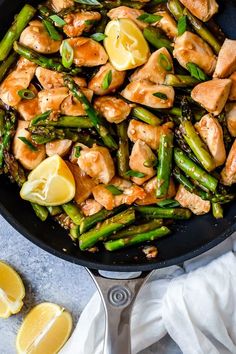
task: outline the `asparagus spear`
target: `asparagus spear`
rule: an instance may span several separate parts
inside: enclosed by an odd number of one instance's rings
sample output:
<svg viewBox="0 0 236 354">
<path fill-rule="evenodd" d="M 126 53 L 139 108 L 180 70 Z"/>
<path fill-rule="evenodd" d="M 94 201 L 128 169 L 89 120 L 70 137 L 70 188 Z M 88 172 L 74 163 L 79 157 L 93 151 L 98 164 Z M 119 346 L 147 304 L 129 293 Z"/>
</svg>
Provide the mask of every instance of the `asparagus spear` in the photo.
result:
<svg viewBox="0 0 236 354">
<path fill-rule="evenodd" d="M 167 6 L 169 10 L 174 17 L 177 21 L 183 16 L 183 11 L 184 9 L 182 5 L 179 1 L 180 0 L 169 0 L 167 4 Z"/>
<path fill-rule="evenodd" d="M 196 79 L 191 76 L 187 75 L 181 75 L 167 74 L 165 80 L 164 84 L 170 86 L 177 87 L 191 87 L 197 85 L 200 81 Z"/>
<path fill-rule="evenodd" d="M 157 187 L 156 194 L 157 198 L 159 198 L 166 197 L 168 190 L 169 186 L 172 167 L 173 146 L 173 142 L 174 134 L 171 132 L 167 134 L 166 135 L 162 134 L 160 140 L 160 144 L 158 154 L 158 158 L 159 162 L 157 172 Z"/>
<path fill-rule="evenodd" d="M 159 126 L 162 122 L 163 121 L 151 112 L 144 108 L 139 106 L 138 106 L 134 108 L 133 108 L 131 113 L 133 117 L 153 126 Z"/>
<path fill-rule="evenodd" d="M 119 147 L 117 151 L 117 164 L 118 172 L 119 176 L 120 176 L 126 179 L 130 177 L 127 177 L 126 173 L 129 169 L 129 146 L 128 137 L 127 133 L 128 125 L 126 121 L 123 122 L 117 125 L 117 134 L 119 138 Z"/>
<path fill-rule="evenodd" d="M 198 181 L 205 187 L 209 189 L 210 191 L 215 192 L 218 184 L 218 180 L 214 177 L 208 173 L 204 171 L 201 167 L 195 164 L 181 149 L 175 147 L 174 152 L 174 158 L 176 165 L 190 177 Z"/>
<path fill-rule="evenodd" d="M 121 230 L 120 232 L 114 234 L 109 237 L 109 240 L 115 240 L 123 238 L 128 238 L 132 236 L 134 236 L 138 234 L 148 232 L 158 228 L 162 226 L 163 224 L 163 220 L 161 219 L 156 219 L 152 220 L 147 223 L 139 225 L 133 225 L 129 227 L 125 230 Z"/>
<path fill-rule="evenodd" d="M 2 133 L 2 137 L 0 147 L 0 168 L 2 168 L 4 159 L 4 151 L 9 151 L 10 146 L 11 138 L 14 134 L 15 131 L 16 117 L 14 113 L 9 113 L 5 118 L 5 123 L 4 128 Z"/>
<path fill-rule="evenodd" d="M 172 54 L 173 50 L 173 46 L 170 40 L 157 28 L 149 26 L 150 27 L 146 27 L 143 31 L 143 34 L 146 40 L 151 44 L 157 49 L 164 47 L 170 51 Z"/>
<path fill-rule="evenodd" d="M 19 38 L 22 32 L 29 22 L 32 19 L 36 12 L 36 9 L 31 6 L 32 5 L 27 4 L 23 6 L 23 7 L 19 13 L 16 17 L 15 20 L 3 38 L 0 43 L 0 61 L 2 61 L 6 59 L 12 48 L 13 43 Z"/>
<path fill-rule="evenodd" d="M 170 234 L 170 230 L 167 227 L 163 226 L 162 227 L 154 230 L 141 233 L 127 238 L 123 238 L 115 240 L 108 241 L 104 243 L 105 248 L 109 251 L 113 251 L 118 250 L 122 248 L 138 244 L 143 243 L 147 241 L 153 241 L 156 239 L 167 235 Z"/>
<path fill-rule="evenodd" d="M 145 5 L 146 4 L 141 1 L 125 0 L 105 0 L 107 1 L 103 1 L 102 4 L 104 8 L 111 9 L 121 6 L 127 6 L 136 9 L 142 9 Z"/>
<path fill-rule="evenodd" d="M 44 56 L 25 46 L 17 42 L 14 42 L 13 47 L 14 50 L 20 55 L 32 62 L 44 68 L 60 72 L 67 73 L 74 75 L 81 73 L 82 69 L 78 67 L 68 69 L 64 67 L 59 59 L 56 59 Z"/>
<path fill-rule="evenodd" d="M 65 84 L 70 90 L 76 99 L 78 99 L 83 105 L 84 109 L 96 130 L 101 137 L 104 143 L 108 148 L 113 149 L 117 149 L 118 147 L 115 141 L 111 135 L 106 127 L 104 126 L 102 121 L 99 115 L 80 88 L 75 82 L 73 79 L 68 76 L 67 75 L 64 79 Z"/>
<path fill-rule="evenodd" d="M 70 227 L 70 231 L 69 234 L 72 240 L 75 241 L 77 240 L 80 234 L 79 231 L 79 225 L 74 225 L 74 224 Z"/>
<path fill-rule="evenodd" d="M 16 53 L 13 52 L 13 53 L 8 56 L 7 59 L 2 62 L 0 66 L 0 83 L 3 80 L 6 74 L 12 65 L 16 62 L 17 58 L 18 57 Z"/>
<path fill-rule="evenodd" d="M 124 208 L 125 207 L 121 206 L 109 211 L 104 209 L 103 209 L 95 214 L 84 218 L 83 219 L 81 222 L 80 227 L 80 233 L 83 234 L 94 226 L 99 222 L 103 221 L 108 218 L 122 211 Z"/>
<path fill-rule="evenodd" d="M 79 140 L 79 134 L 78 132 L 67 129 L 63 129 L 55 128 L 52 126 L 42 127 L 44 126 L 29 126 L 28 129 L 31 132 L 32 136 L 32 140 L 37 144 L 44 144 L 48 142 L 52 141 L 56 139 L 68 139 L 73 141 L 76 142 Z"/>
<path fill-rule="evenodd" d="M 199 163 L 198 159 L 197 158 L 193 153 L 189 146 L 184 139 L 181 132 L 179 128 L 176 128 L 175 131 L 175 140 L 177 144 L 184 152 L 188 154 L 188 155 L 194 162 Z"/>
<path fill-rule="evenodd" d="M 69 203 L 62 205 L 62 208 L 67 215 L 68 215 L 75 225 L 80 225 L 83 218 L 82 214 L 80 210 L 75 204 L 71 203 Z"/>
<path fill-rule="evenodd" d="M 5 126 L 5 118 L 6 112 L 2 109 L 0 107 L 0 138 L 2 138 L 4 134 Z"/>
<path fill-rule="evenodd" d="M 61 116 L 55 121 L 49 119 L 41 120 L 40 121 L 39 116 L 37 116 L 31 121 L 30 125 L 37 126 L 52 126 L 60 128 L 78 128 L 82 129 L 91 128 L 93 127 L 93 125 L 89 119 L 88 117 L 76 116 Z"/>
<path fill-rule="evenodd" d="M 218 203 L 212 203 L 212 212 L 213 216 L 217 219 L 223 218 L 224 217 L 223 214 L 223 210 L 222 206 Z"/>
<path fill-rule="evenodd" d="M 81 235 L 79 241 L 80 248 L 81 250 L 85 250 L 92 247 L 99 241 L 106 240 L 106 238 L 113 234 L 115 232 L 134 222 L 135 220 L 135 214 L 134 210 L 131 208 L 118 214 L 106 220 L 100 225 L 89 231 L 88 232 Z"/>
<path fill-rule="evenodd" d="M 33 209 L 36 215 L 41 221 L 45 221 L 47 219 L 48 215 L 48 211 L 46 207 L 32 203 L 31 204 Z"/>
<path fill-rule="evenodd" d="M 189 219 L 191 216 L 191 212 L 189 209 L 179 208 L 164 208 L 148 206 L 138 206 L 134 209 L 144 217 L 146 217 L 154 219 L 158 218 L 165 219 L 177 219 L 182 220 Z"/>
<path fill-rule="evenodd" d="M 26 180 L 26 178 L 25 173 L 23 169 L 19 164 L 13 155 L 11 154 L 6 150 L 4 152 L 4 160 L 6 167 L 7 172 L 9 175 L 12 181 L 16 182 L 17 183 L 20 188 Z"/>
<path fill-rule="evenodd" d="M 48 210 L 51 216 L 55 216 L 61 214 L 62 212 L 62 208 L 59 206 L 51 206 L 46 208 L 48 209 Z"/>
</svg>

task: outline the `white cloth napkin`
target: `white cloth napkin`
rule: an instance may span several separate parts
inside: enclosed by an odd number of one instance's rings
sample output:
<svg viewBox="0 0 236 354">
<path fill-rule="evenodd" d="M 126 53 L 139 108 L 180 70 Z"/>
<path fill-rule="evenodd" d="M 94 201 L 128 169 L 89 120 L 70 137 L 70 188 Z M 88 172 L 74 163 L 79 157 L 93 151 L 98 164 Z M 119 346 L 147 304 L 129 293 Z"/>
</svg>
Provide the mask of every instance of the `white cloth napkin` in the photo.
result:
<svg viewBox="0 0 236 354">
<path fill-rule="evenodd" d="M 155 271 L 152 277 L 141 292 L 134 305 L 131 322 L 132 354 L 137 353 L 158 341 L 168 333 L 178 345 L 184 354 L 236 354 L 236 255 L 234 251 L 236 247 L 236 233 L 232 237 L 205 254 L 184 263 L 184 269 L 176 266 Z M 59 354 L 102 354 L 105 318 L 103 306 L 98 292 L 96 292 L 82 313 L 75 330 L 70 339 Z"/>
</svg>

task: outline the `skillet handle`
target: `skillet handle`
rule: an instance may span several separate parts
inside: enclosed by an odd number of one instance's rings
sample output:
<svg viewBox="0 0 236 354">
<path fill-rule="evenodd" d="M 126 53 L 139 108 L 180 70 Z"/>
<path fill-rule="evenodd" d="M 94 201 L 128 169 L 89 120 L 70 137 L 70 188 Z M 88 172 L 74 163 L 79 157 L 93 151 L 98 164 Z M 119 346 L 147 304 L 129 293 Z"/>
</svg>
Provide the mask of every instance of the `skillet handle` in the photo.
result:
<svg viewBox="0 0 236 354">
<path fill-rule="evenodd" d="M 144 272 L 135 279 L 120 279 L 108 278 L 102 275 L 96 270 L 87 269 L 95 284 L 101 296 L 105 311 L 105 333 L 103 354 L 131 354 L 130 320 L 133 305 L 138 294 L 151 275 L 152 272 Z"/>
</svg>

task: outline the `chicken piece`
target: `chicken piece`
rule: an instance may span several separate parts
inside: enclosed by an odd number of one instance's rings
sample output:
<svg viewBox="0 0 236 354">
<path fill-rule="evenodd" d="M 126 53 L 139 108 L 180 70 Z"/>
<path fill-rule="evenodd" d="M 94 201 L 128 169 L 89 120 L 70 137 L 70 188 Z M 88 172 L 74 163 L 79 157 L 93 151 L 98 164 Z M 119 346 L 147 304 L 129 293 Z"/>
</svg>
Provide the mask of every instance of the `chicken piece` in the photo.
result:
<svg viewBox="0 0 236 354">
<path fill-rule="evenodd" d="M 218 12 L 219 7 L 216 1 L 214 0 L 194 0 L 196 1 L 188 0 L 180 0 L 181 3 L 195 16 L 199 19 L 204 22 L 208 21 L 214 14 Z"/>
<path fill-rule="evenodd" d="M 236 183 L 236 138 L 232 146 L 226 161 L 225 168 L 222 170 L 221 175 L 222 183 L 225 185 L 230 186 L 235 183 Z"/>
<path fill-rule="evenodd" d="M 71 7 L 74 5 L 74 0 L 50 0 L 50 2 L 49 3 L 55 12 L 59 12 L 63 10 L 64 9 Z"/>
<path fill-rule="evenodd" d="M 60 73 L 52 70 L 46 69 L 42 67 L 38 67 L 36 70 L 35 74 L 40 84 L 42 85 L 43 89 L 47 89 L 48 90 L 54 88 L 62 87 L 64 86 L 63 73 Z M 84 78 L 77 77 L 73 77 L 74 81 L 81 87 L 85 87 L 87 86 L 86 81 Z"/>
<path fill-rule="evenodd" d="M 161 10 L 154 13 L 155 15 L 163 17 L 153 25 L 162 29 L 170 39 L 175 39 L 178 35 L 177 23 L 176 22 L 169 12 L 166 10 Z"/>
<path fill-rule="evenodd" d="M 37 96 L 32 99 L 22 99 L 16 108 L 19 113 L 24 120 L 29 121 L 33 119 L 33 118 L 41 113 L 39 105 L 38 94 L 38 92 L 36 88 L 33 84 L 29 84 L 29 89 Z"/>
<path fill-rule="evenodd" d="M 157 183 L 157 179 L 158 178 L 154 177 L 146 183 L 143 187 L 146 193 L 146 195 L 144 198 L 140 199 L 139 199 L 135 202 L 139 205 L 148 205 L 155 204 L 162 201 L 163 200 L 167 198 L 157 198 L 156 195 Z M 170 182 L 167 197 L 168 198 L 173 198 L 176 194 L 176 190 L 175 185 L 172 178 L 171 177 Z"/>
<path fill-rule="evenodd" d="M 63 157 L 69 153 L 72 143 L 72 141 L 68 139 L 63 139 L 61 140 L 55 140 L 46 144 L 46 152 L 47 156 L 51 156 L 56 154 L 62 157 Z"/>
<path fill-rule="evenodd" d="M 201 215 L 205 214 L 209 212 L 211 208 L 211 205 L 210 201 L 204 200 L 202 199 L 197 195 L 188 191 L 183 185 L 180 185 L 176 195 L 175 198 L 180 204 L 182 207 L 190 209 L 195 215 Z"/>
<path fill-rule="evenodd" d="M 74 177 L 75 180 L 76 190 L 74 199 L 77 204 L 80 204 L 86 200 L 92 193 L 92 189 L 97 185 L 96 181 L 84 173 L 78 165 L 70 162 L 66 161 L 67 164 Z"/>
<path fill-rule="evenodd" d="M 145 123 L 132 119 L 129 124 L 128 129 L 128 136 L 131 141 L 135 143 L 136 141 L 140 139 L 141 140 L 151 147 L 153 150 L 157 150 L 159 146 L 160 138 L 161 134 L 168 134 L 170 130 L 173 126 L 173 123 L 171 122 L 166 123 L 161 126 L 159 126 L 155 127 Z"/>
<path fill-rule="evenodd" d="M 116 19 L 128 18 L 129 19 L 136 23 L 136 24 L 142 31 L 146 26 L 147 28 L 148 24 L 142 21 L 137 19 L 138 17 L 144 13 L 144 12 L 145 11 L 132 8 L 125 6 L 120 6 L 110 10 L 107 15 L 111 20 Z"/>
<path fill-rule="evenodd" d="M 231 136 L 236 137 L 236 103 L 229 103 L 225 105 L 226 116 L 227 126 L 229 131 L 231 135 Z"/>
<path fill-rule="evenodd" d="M 86 115 L 85 111 L 83 107 L 83 104 L 75 98 L 74 98 L 73 94 L 70 93 L 64 100 L 61 105 L 61 113 L 65 115 L 72 116 L 82 116 Z M 82 90 L 83 92 L 90 102 L 91 102 L 93 95 L 93 91 L 86 88 L 83 88 Z"/>
<path fill-rule="evenodd" d="M 230 91 L 231 87 L 231 83 L 232 83 L 230 79 L 214 79 L 209 81 L 198 84 L 192 91 L 191 94 L 192 99 L 194 100 L 204 107 L 207 111 L 216 115 L 220 114 L 224 107 L 228 98 Z"/>
<path fill-rule="evenodd" d="M 126 74 L 126 72 L 124 71 L 118 71 L 108 62 L 107 64 L 101 67 L 100 68 L 97 73 L 93 76 L 88 85 L 89 89 L 93 90 L 96 95 L 104 95 L 115 92 L 124 82 Z M 108 88 L 106 89 L 103 88 L 103 83 L 106 76 L 111 71 L 112 75 L 112 79 L 110 84 Z"/>
<path fill-rule="evenodd" d="M 177 37 L 175 42 L 173 54 L 183 68 L 187 68 L 187 64 L 190 62 L 195 64 L 199 66 L 203 71 L 209 75 L 213 74 L 216 64 L 216 58 L 212 50 L 208 44 L 202 40 L 199 36 L 188 31 L 186 31 L 182 36 Z"/>
<path fill-rule="evenodd" d="M 215 71 L 213 75 L 213 77 L 222 78 L 226 78 L 232 74 L 236 69 L 236 40 L 225 39 L 225 40 L 220 50 L 217 61 Z"/>
<path fill-rule="evenodd" d="M 230 92 L 229 96 L 229 100 L 231 101 L 235 101 L 236 99 L 236 71 L 228 78 L 231 79 L 232 83 Z"/>
<path fill-rule="evenodd" d="M 81 205 L 81 209 L 84 215 L 86 216 L 90 216 L 95 214 L 104 208 L 103 207 L 103 206 L 95 200 L 93 199 L 88 199 Z"/>
<path fill-rule="evenodd" d="M 166 75 L 169 73 L 174 73 L 173 66 L 173 62 L 171 56 L 166 48 L 165 49 L 164 47 L 160 49 L 152 53 L 152 54 L 149 58 L 146 64 L 140 68 L 136 69 L 134 73 L 130 76 L 130 81 L 133 81 L 148 80 L 157 84 L 163 84 L 165 80 Z"/>
<path fill-rule="evenodd" d="M 36 20 L 29 22 L 29 26 L 26 27 L 21 34 L 20 39 L 20 43 L 34 50 L 39 53 L 48 54 L 56 53 L 59 49 L 61 44 L 61 40 L 53 40 L 50 36 L 48 32 L 45 28 L 42 22 L 37 20 Z"/>
<path fill-rule="evenodd" d="M 0 89 L 0 98 L 5 104 L 13 107 L 18 105 L 22 98 L 18 95 L 18 90 L 27 89 L 35 73 L 36 68 L 36 64 L 33 63 L 22 57 L 18 61 L 16 67 L 5 79 L 1 84 Z"/>
<path fill-rule="evenodd" d="M 155 161 L 156 157 L 149 146 L 144 142 L 141 140 L 137 140 L 133 146 L 130 157 L 129 162 L 130 169 L 143 173 L 145 176 L 141 178 L 136 177 L 132 177 L 132 181 L 138 185 L 141 185 L 155 175 L 156 173 L 153 167 L 147 167 L 145 166 L 145 162 Z"/>
<path fill-rule="evenodd" d="M 226 152 L 224 142 L 223 132 L 222 128 L 217 119 L 218 118 L 214 118 L 211 114 L 207 114 L 203 116 L 199 122 L 195 124 L 195 127 L 201 137 L 208 147 L 211 154 L 214 159 L 216 167 L 223 165 L 226 159 Z"/>
<path fill-rule="evenodd" d="M 95 109 L 105 118 L 108 122 L 117 124 L 120 123 L 126 119 L 129 115 L 131 111 L 131 105 L 124 101 L 124 100 L 111 96 L 102 96 L 104 97 L 99 97 L 95 99 L 94 104 Z"/>
<path fill-rule="evenodd" d="M 69 94 L 69 90 L 65 87 L 59 87 L 61 88 L 57 88 L 48 90 L 43 90 L 38 93 L 40 110 L 43 113 L 50 110 L 55 111 L 60 111 L 60 107 L 62 103 L 68 95 Z"/>
<path fill-rule="evenodd" d="M 95 143 L 92 148 L 86 148 L 81 150 L 80 155 L 78 159 L 78 164 L 81 169 L 89 176 L 97 179 L 97 181 L 105 184 L 109 183 L 112 178 L 114 177 L 115 173 L 115 169 L 113 160 L 108 149 L 104 147 L 98 146 Z"/>
<path fill-rule="evenodd" d="M 64 20 L 67 24 L 63 26 L 63 30 L 65 34 L 69 37 L 76 37 L 80 36 L 83 32 L 88 32 L 92 27 L 94 23 L 98 22 L 101 18 L 101 14 L 97 12 L 89 11 L 83 11 L 79 12 L 72 12 L 64 16 Z"/>
<path fill-rule="evenodd" d="M 158 109 L 167 108 L 171 108 L 173 105 L 175 93 L 173 87 L 162 85 L 155 84 L 149 81 L 145 80 L 136 81 L 129 83 L 121 93 L 123 97 L 133 102 L 148 106 L 154 108 Z M 158 94 L 159 96 L 158 98 L 153 94 Z"/>
<path fill-rule="evenodd" d="M 101 44 L 90 38 L 83 37 L 79 37 L 77 38 L 72 38 L 66 39 L 66 40 L 73 49 L 74 53 L 74 57 L 73 61 L 75 65 L 80 67 L 81 66 L 91 67 L 105 64 L 108 60 L 108 56 L 105 50 Z"/>
<path fill-rule="evenodd" d="M 33 151 L 23 142 L 19 139 L 17 138 L 22 137 L 23 137 L 32 142 L 31 139 L 31 133 L 26 130 L 29 126 L 29 122 L 20 120 L 19 119 L 17 128 L 13 141 L 12 150 L 14 155 L 17 160 L 19 160 L 23 167 L 28 170 L 32 170 L 35 168 L 45 159 L 46 155 L 45 150 L 45 146 L 43 145 L 37 145 L 37 151 Z"/>
</svg>

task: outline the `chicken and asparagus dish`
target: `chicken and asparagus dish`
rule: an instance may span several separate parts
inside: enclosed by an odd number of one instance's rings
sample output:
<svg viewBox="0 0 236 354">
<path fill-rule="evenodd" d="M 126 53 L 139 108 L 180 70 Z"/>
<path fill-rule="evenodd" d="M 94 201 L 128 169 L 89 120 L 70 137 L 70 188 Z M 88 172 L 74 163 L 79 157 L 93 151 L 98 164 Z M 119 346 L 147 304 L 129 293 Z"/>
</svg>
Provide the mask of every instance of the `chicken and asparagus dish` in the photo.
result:
<svg viewBox="0 0 236 354">
<path fill-rule="evenodd" d="M 21 198 L 30 203 L 37 216 L 43 221 L 50 217 L 67 230 L 70 237 L 84 251 L 95 252 L 104 247 L 108 251 L 114 251 L 129 246 L 141 246 L 170 234 L 173 222 L 189 219 L 195 215 L 210 213 L 217 219 L 224 217 L 223 206 L 235 200 L 236 165 L 236 40 L 226 38 L 212 17 L 219 11 L 216 0 L 148 0 L 132 1 L 108 0 L 99 2 L 95 0 L 50 0 L 36 8 L 28 4 L 23 6 L 0 43 L 0 171 L 18 185 Z M 158 242 L 154 242 L 154 246 L 147 252 L 150 257 L 156 257 Z"/>
</svg>

